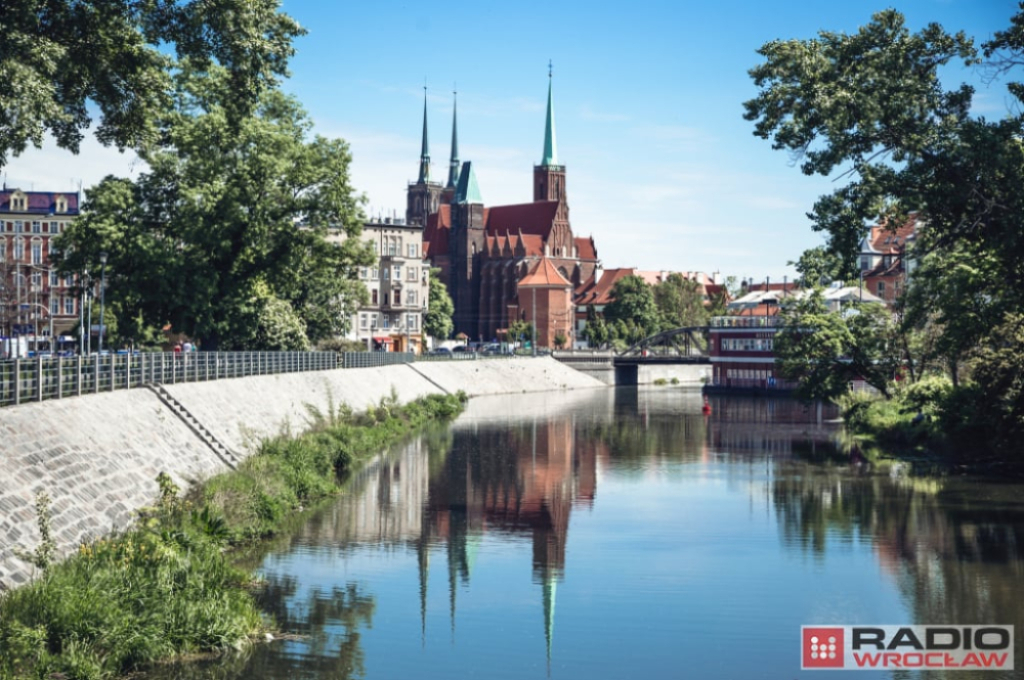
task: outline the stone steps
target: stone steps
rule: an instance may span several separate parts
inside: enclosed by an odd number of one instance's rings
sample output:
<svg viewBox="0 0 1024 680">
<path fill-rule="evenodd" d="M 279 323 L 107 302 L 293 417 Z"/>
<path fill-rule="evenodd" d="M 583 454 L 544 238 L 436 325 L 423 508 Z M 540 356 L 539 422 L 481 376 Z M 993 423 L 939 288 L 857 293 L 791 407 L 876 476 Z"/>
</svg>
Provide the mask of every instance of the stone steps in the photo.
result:
<svg viewBox="0 0 1024 680">
<path fill-rule="evenodd" d="M 187 408 L 165 389 L 163 385 L 158 383 L 152 383 L 144 385 L 149 389 L 183 422 L 231 469 L 236 469 L 242 458 L 217 439 L 215 435 L 196 418 Z"/>
</svg>

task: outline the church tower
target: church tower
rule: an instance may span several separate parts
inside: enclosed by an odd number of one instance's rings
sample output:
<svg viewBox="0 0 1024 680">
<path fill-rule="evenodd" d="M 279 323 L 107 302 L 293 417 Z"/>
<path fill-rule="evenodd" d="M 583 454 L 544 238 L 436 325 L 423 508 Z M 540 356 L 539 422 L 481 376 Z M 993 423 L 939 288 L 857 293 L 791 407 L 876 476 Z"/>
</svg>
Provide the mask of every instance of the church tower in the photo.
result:
<svg viewBox="0 0 1024 680">
<path fill-rule="evenodd" d="M 552 90 L 552 69 L 549 61 L 549 80 L 543 156 L 540 164 L 534 167 L 534 201 L 555 201 L 559 203 L 554 220 L 551 247 L 553 256 L 571 257 L 573 248 L 569 217 L 569 208 L 567 200 L 565 165 L 558 165 Z"/>
<path fill-rule="evenodd" d="M 461 170 L 451 211 L 451 235 L 450 239 L 451 265 L 449 287 L 454 309 L 453 322 L 455 333 L 463 332 L 472 340 L 478 340 L 481 332 L 479 315 L 480 293 L 480 262 L 486 241 L 484 205 L 471 162 L 467 160 Z"/>
<path fill-rule="evenodd" d="M 430 160 L 428 135 L 426 87 L 424 90 L 424 104 L 421 154 L 418 179 L 415 183 L 410 183 L 407 190 L 407 203 L 406 220 L 407 224 L 424 227 L 427 222 L 427 217 L 438 210 L 441 194 L 443 189 L 440 183 L 430 181 Z"/>
</svg>

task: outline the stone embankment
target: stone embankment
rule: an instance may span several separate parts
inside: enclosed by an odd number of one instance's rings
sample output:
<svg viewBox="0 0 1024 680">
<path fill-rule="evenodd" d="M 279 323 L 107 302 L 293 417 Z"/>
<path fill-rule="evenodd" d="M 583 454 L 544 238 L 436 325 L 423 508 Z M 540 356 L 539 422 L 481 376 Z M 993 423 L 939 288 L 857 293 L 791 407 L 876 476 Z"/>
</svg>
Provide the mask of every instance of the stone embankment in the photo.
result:
<svg viewBox="0 0 1024 680">
<path fill-rule="evenodd" d="M 402 404 L 430 394 L 464 392 L 470 396 L 605 387 L 602 383 L 548 358 L 435 362 L 371 368 L 261 376 L 90 395 L 0 409 L 0 589 L 14 587 L 31 579 L 32 567 L 15 556 L 15 549 L 32 550 L 39 542 L 34 505 L 37 492 L 50 494 L 53 536 L 61 553 L 128 525 L 138 509 L 152 503 L 158 493 L 155 477 L 163 470 L 182 488 L 225 470 L 243 458 L 264 438 L 284 431 L 301 432 L 310 424 L 314 410 L 324 414 L 344 403 L 359 412 L 394 393 Z"/>
</svg>

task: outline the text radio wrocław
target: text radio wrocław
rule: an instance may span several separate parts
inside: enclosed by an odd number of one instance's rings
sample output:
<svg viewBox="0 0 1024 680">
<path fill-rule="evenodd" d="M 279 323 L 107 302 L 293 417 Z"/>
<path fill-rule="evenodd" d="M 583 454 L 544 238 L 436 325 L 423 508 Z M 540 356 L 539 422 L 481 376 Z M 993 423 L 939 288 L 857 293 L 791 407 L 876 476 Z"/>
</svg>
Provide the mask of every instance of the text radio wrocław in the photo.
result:
<svg viewBox="0 0 1024 680">
<path fill-rule="evenodd" d="M 903 626 L 882 625 L 878 626 L 801 626 L 801 669 L 828 669 L 862 670 L 886 668 L 923 669 L 1014 670 L 1014 647 L 1013 626 L 987 625 L 925 625 Z"/>
</svg>

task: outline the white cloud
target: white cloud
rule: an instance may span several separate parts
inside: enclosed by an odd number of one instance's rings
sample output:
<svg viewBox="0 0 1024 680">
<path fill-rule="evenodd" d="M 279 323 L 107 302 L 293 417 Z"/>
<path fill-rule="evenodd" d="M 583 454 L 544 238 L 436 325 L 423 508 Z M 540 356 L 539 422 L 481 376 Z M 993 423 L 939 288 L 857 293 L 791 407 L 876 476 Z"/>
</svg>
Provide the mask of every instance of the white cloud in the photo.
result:
<svg viewBox="0 0 1024 680">
<path fill-rule="evenodd" d="M 147 167 L 134 152 L 119 153 L 116 148 L 105 147 L 87 134 L 77 155 L 57 147 L 51 138 L 46 139 L 41 149 L 30 148 L 18 157 L 12 157 L 3 169 L 5 183 L 9 186 L 19 185 L 22 189 L 40 191 L 77 191 L 80 185 L 84 190 L 96 184 L 109 174 L 121 177 L 135 177 Z"/>
</svg>

